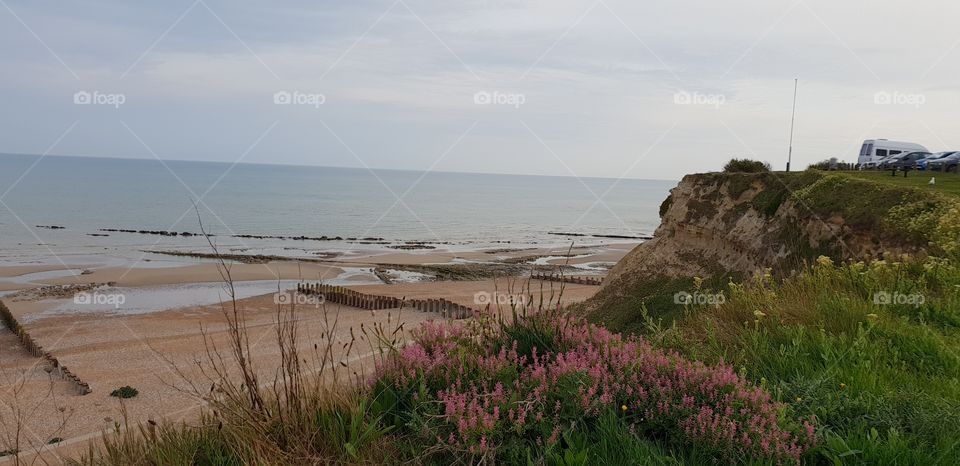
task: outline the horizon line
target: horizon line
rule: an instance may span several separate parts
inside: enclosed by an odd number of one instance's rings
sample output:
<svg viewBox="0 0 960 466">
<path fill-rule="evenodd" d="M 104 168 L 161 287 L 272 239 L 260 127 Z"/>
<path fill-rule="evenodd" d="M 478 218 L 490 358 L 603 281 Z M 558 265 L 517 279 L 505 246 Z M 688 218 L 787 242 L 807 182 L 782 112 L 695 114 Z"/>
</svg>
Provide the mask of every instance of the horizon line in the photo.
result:
<svg viewBox="0 0 960 466">
<path fill-rule="evenodd" d="M 209 160 L 199 160 L 171 159 L 155 157 L 136 157 L 92 155 L 38 154 L 0 152 L 0 156 L 52 157 L 67 158 L 84 158 L 118 160 L 201 163 L 208 163 L 230 165 L 252 165 L 290 167 L 321 168 L 351 169 L 367 171 L 397 171 L 421 173 L 434 173 L 480 175 L 518 176 L 588 179 L 619 180 L 650 181 L 679 181 L 679 179 L 665 178 L 645 178 L 601 176 L 557 175 L 466 171 L 434 170 L 403 168 L 368 167 L 358 166 L 314 165 L 291 163 L 248 162 L 244 161 L 233 162 Z"/>
</svg>

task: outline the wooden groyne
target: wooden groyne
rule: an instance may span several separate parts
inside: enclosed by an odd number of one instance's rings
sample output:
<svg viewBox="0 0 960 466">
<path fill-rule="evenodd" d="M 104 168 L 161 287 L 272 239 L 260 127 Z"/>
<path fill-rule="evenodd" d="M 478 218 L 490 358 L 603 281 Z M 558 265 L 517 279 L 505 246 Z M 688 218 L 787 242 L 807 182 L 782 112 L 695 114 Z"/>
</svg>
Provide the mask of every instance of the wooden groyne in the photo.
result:
<svg viewBox="0 0 960 466">
<path fill-rule="evenodd" d="M 297 287 L 297 292 L 306 295 L 321 296 L 324 301 L 369 310 L 398 309 L 409 307 L 420 311 L 438 313 L 444 318 L 457 319 L 463 319 L 471 317 L 478 311 L 445 299 L 405 299 L 361 293 L 344 287 L 320 284 L 300 283 Z"/>
<path fill-rule="evenodd" d="M 0 321 L 17 336 L 21 343 L 31 355 L 41 358 L 51 366 L 52 371 L 73 385 L 78 395 L 85 395 L 91 393 L 92 391 L 88 384 L 82 381 L 65 366 L 60 363 L 57 358 L 48 352 L 31 337 L 26 329 L 16 319 L 8 308 L 0 300 Z"/>
<path fill-rule="evenodd" d="M 565 275 L 553 273 L 547 273 L 533 272 L 531 275 L 531 279 L 569 283 L 575 284 L 594 285 L 602 285 L 602 278 L 596 277 L 574 276 Z"/>
</svg>

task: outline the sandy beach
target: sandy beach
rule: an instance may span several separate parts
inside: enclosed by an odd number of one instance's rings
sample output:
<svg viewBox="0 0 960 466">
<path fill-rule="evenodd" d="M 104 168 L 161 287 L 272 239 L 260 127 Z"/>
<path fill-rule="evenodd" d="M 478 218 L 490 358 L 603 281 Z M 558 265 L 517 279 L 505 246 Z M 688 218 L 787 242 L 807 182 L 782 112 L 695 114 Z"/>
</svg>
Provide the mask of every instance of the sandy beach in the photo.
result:
<svg viewBox="0 0 960 466">
<path fill-rule="evenodd" d="M 0 386 L 5 414 L 0 432 L 9 438 L 18 423 L 22 427 L 21 451 L 41 450 L 43 459 L 56 462 L 87 450 L 89 442 L 125 423 L 132 425 L 150 420 L 175 422 L 196 419 L 201 403 L 188 390 L 192 383 L 207 387 L 211 381 L 197 370 L 197 361 L 204 361 L 210 344 L 226 349 L 226 323 L 220 302 L 224 298 L 221 272 L 213 260 L 187 259 L 177 267 L 59 267 L 47 264 L 0 267 L 0 290 L 8 292 L 1 299 L 35 340 L 92 389 L 92 393 L 78 396 L 72 384 L 57 376 L 42 360 L 29 354 L 9 330 L 0 328 Z M 255 367 L 263 380 L 271 380 L 279 363 L 276 318 L 275 289 L 287 290 L 299 281 L 334 283 L 366 294 L 411 299 L 445 299 L 476 309 L 478 296 L 521 295 L 526 286 L 535 296 L 558 297 L 561 283 L 529 280 L 528 273 L 498 279 L 437 281 L 418 273 L 403 271 L 401 267 L 460 264 L 516 263 L 533 270 L 565 265 L 585 275 L 602 276 L 607 268 L 593 265 L 614 263 L 635 245 L 617 244 L 606 247 L 577 248 L 569 251 L 551 248 L 460 252 L 372 252 L 322 262 L 278 261 L 257 264 L 229 263 L 230 274 L 239 287 L 258 284 L 247 291 L 254 295 L 238 300 L 248 327 Z M 313 344 L 323 345 L 331 337 L 337 350 L 336 358 L 347 362 L 349 374 L 363 374 L 374 366 L 369 342 L 357 341 L 349 352 L 342 348 L 361 329 L 377 324 L 398 326 L 408 333 L 427 320 L 443 318 L 438 314 L 407 309 L 370 311 L 327 303 L 323 306 L 298 306 L 299 340 L 309 365 L 317 362 Z M 71 297 L 50 295 L 47 290 L 66 285 L 85 286 L 91 284 L 110 284 L 93 289 L 95 293 L 118 293 L 131 298 L 142 295 L 152 296 L 134 311 L 121 308 L 79 312 Z M 582 301 L 596 292 L 596 285 L 563 284 L 563 303 Z M 187 293 L 204 302 L 187 306 L 165 306 L 166 298 Z M 109 393 L 122 386 L 135 387 L 140 394 L 122 402 Z M 381 267 L 394 279 L 388 284 L 374 272 Z M 330 316 L 339 316 L 336 329 L 328 328 Z"/>
</svg>

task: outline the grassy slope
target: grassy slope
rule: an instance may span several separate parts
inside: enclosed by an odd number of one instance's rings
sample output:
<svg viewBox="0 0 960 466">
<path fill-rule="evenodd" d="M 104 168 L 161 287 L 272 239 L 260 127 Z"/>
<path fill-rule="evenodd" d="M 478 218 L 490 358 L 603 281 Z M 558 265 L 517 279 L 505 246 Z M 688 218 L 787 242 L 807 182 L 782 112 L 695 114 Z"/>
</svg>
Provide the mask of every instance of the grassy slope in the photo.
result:
<svg viewBox="0 0 960 466">
<path fill-rule="evenodd" d="M 696 288 L 692 278 L 685 280 L 654 279 L 634 282 L 627 298 L 606 303 L 592 318 L 618 330 L 643 334 L 663 346 L 672 348 L 693 359 L 734 364 L 753 381 L 764 384 L 799 415 L 816 415 L 824 424 L 821 449 L 807 461 L 816 462 L 829 460 L 845 464 L 960 464 L 960 282 L 956 258 L 946 261 L 929 259 L 925 262 L 832 265 L 825 260 L 792 279 L 767 278 L 739 280 L 723 276 L 709 277 Z M 940 240 L 933 233 L 951 205 L 950 195 L 960 194 L 960 176 L 939 174 L 936 186 L 927 186 L 928 177 L 886 178 L 880 172 L 830 174 L 798 188 L 796 198 L 818 215 L 841 214 L 850 223 L 888 238 L 921 244 Z M 722 293 L 726 301 L 720 306 L 677 306 L 670 297 L 679 290 Z M 883 305 L 874 301 L 876 292 L 923 298 L 922 304 Z"/>
<path fill-rule="evenodd" d="M 824 262 L 787 281 L 761 277 L 716 289 L 702 288 L 702 293 L 724 293 L 725 301 L 721 306 L 689 306 L 673 326 L 662 326 L 650 321 L 642 333 L 661 346 L 673 348 L 688 357 L 711 363 L 722 361 L 739 368 L 747 378 L 770 389 L 778 399 L 790 404 L 793 413 L 800 416 L 816 415 L 821 423 L 822 446 L 808 461 L 835 459 L 845 464 L 960 464 L 960 296 L 960 274 L 953 264 L 930 259 L 926 262 L 858 264 L 837 266 Z M 921 298 L 923 303 L 884 304 L 873 297 L 878 293 Z"/>
</svg>

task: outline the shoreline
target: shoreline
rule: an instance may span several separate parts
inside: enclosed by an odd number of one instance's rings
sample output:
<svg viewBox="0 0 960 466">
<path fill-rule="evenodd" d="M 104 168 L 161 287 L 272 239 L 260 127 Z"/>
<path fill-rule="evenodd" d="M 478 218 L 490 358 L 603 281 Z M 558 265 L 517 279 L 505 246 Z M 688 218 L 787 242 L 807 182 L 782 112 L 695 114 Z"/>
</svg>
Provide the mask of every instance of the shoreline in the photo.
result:
<svg viewBox="0 0 960 466">
<path fill-rule="evenodd" d="M 370 269 L 367 278 L 378 281 L 376 269 L 395 270 L 433 276 L 433 281 L 486 278 L 513 276 L 537 269 L 562 267 L 571 274 L 605 275 L 605 265 L 611 265 L 640 243 L 616 243 L 602 246 L 580 246 L 557 248 L 480 249 L 462 252 L 433 250 L 425 251 L 367 251 L 348 256 L 341 255 L 327 258 L 247 254 L 223 254 L 236 281 L 273 280 L 335 280 L 356 269 Z M 84 255 L 76 262 L 61 264 L 13 264 L 0 266 L 0 292 L 9 293 L 43 286 L 114 282 L 117 286 L 132 287 L 218 282 L 222 280 L 214 254 L 177 251 L 146 251 L 141 260 L 133 262 L 105 254 L 101 257 Z"/>
</svg>

